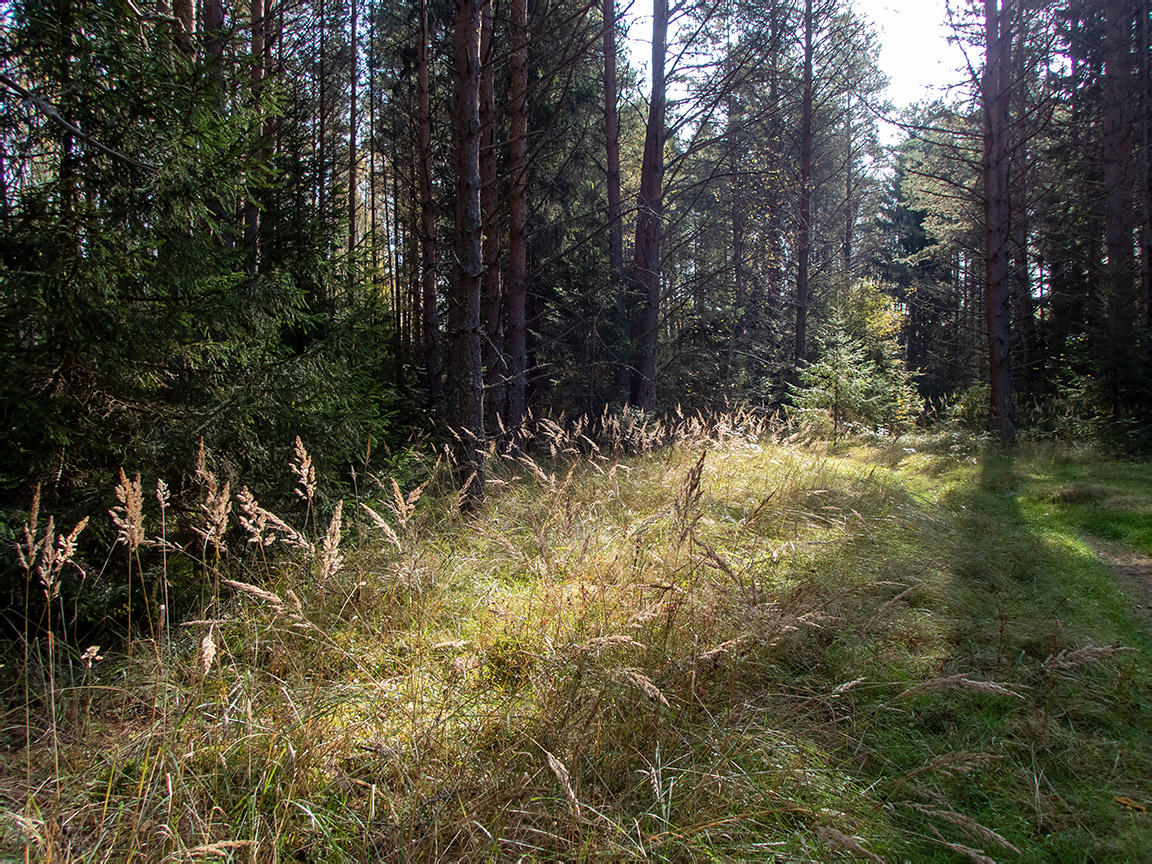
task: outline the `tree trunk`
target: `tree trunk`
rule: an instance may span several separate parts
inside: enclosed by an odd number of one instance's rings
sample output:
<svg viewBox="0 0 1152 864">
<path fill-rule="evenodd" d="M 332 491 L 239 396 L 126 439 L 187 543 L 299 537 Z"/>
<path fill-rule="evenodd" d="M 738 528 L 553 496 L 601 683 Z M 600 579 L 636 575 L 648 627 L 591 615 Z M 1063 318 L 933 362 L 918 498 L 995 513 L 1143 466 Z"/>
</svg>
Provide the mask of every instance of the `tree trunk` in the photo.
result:
<svg viewBox="0 0 1152 864">
<path fill-rule="evenodd" d="M 604 79 L 605 155 L 609 257 L 609 279 L 610 293 L 615 303 L 619 358 L 627 356 L 628 310 L 627 295 L 623 288 L 623 232 L 620 165 L 616 32 L 617 20 L 614 0 L 602 0 Z M 629 384 L 629 366 L 619 359 L 615 366 L 614 375 L 617 393 L 625 394 Z"/>
<path fill-rule="evenodd" d="M 845 164 L 845 220 L 842 247 L 842 265 L 846 281 L 851 282 L 854 233 L 856 210 L 854 182 L 853 149 L 852 96 L 850 92 L 846 98 L 845 123 L 847 154 Z"/>
<path fill-rule="evenodd" d="M 431 109 L 429 86 L 428 47 L 429 37 L 427 0 L 420 0 L 418 11 L 417 83 L 417 115 L 419 148 L 418 167 L 421 254 L 420 259 L 423 350 L 428 391 L 432 404 L 436 405 L 441 393 L 441 374 L 440 343 L 437 309 L 436 274 L 437 259 L 436 242 L 436 212 L 432 188 Z"/>
<path fill-rule="evenodd" d="M 1011 0 L 985 0 L 986 60 L 982 85 L 984 124 L 984 154 L 982 164 L 984 195 L 985 315 L 989 354 L 989 374 L 990 396 L 988 429 L 1007 443 L 1015 438 L 1011 390 L 1009 248 L 1010 235 L 1009 202 L 1009 111 L 1011 84 L 1011 40 L 1012 18 Z"/>
<path fill-rule="evenodd" d="M 265 74 L 265 0 L 250 0 L 250 26 L 251 32 L 250 51 L 252 100 L 259 113 L 263 78 Z M 258 194 L 257 188 L 250 188 L 244 211 L 244 243 L 247 254 L 247 271 L 250 276 L 255 276 L 258 270 L 260 211 L 256 198 Z M 262 127 L 260 139 L 254 145 L 250 157 L 253 165 L 260 165 L 264 160 L 263 136 L 265 131 Z"/>
<path fill-rule="evenodd" d="M 456 276 L 450 296 L 448 326 L 450 342 L 450 423 L 461 439 L 456 451 L 458 471 L 464 481 L 469 482 L 468 494 L 471 501 L 482 498 L 484 490 L 484 459 L 482 447 L 484 439 L 481 340 L 481 303 L 483 272 L 479 155 L 480 135 L 479 107 L 481 0 L 455 0 L 454 81 L 453 113 L 456 144 Z"/>
<path fill-rule="evenodd" d="M 173 9 L 176 25 L 175 36 L 174 40 L 177 47 L 189 60 L 195 57 L 196 50 L 193 36 L 195 29 L 192 0 L 174 0 Z"/>
<path fill-rule="evenodd" d="M 326 224 L 327 180 L 327 29 L 326 5 L 325 0 L 320 0 L 318 7 L 318 96 L 317 119 L 317 165 L 316 180 L 317 220 L 322 227 Z"/>
<path fill-rule="evenodd" d="M 747 202 L 742 189 L 743 175 L 741 171 L 744 156 L 742 152 L 744 140 L 741 130 L 742 122 L 741 104 L 733 87 L 726 101 L 726 142 L 728 162 L 728 204 L 731 235 L 733 272 L 733 311 L 729 337 L 729 348 L 735 348 L 737 339 L 747 333 L 748 314 L 752 303 L 748 292 L 745 265 L 746 251 Z M 729 66 L 731 66 L 733 48 L 729 32 L 726 48 Z M 721 376 L 728 381 L 729 360 L 724 360 Z"/>
<path fill-rule="evenodd" d="M 223 61 L 228 34 L 225 28 L 225 14 L 223 0 L 204 0 L 202 9 L 204 34 L 203 39 L 203 52 L 214 103 L 218 113 L 223 116 L 227 108 L 226 97 L 226 85 Z M 208 210 L 212 214 L 217 242 L 225 248 L 234 248 L 235 240 L 233 231 L 235 214 L 231 208 L 214 196 L 208 202 Z"/>
<path fill-rule="evenodd" d="M 1152 188 L 1149 177 L 1149 165 L 1152 156 L 1150 152 L 1149 127 L 1152 122 L 1152 101 L 1150 97 L 1150 81 L 1149 54 L 1152 49 L 1152 43 L 1149 38 L 1149 16 L 1152 11 L 1149 0 L 1141 0 L 1139 5 L 1140 21 L 1139 57 L 1141 119 L 1139 131 L 1141 143 L 1140 183 L 1141 224 L 1140 229 L 1140 276 L 1143 325 L 1146 330 L 1152 330 Z"/>
<path fill-rule="evenodd" d="M 813 62 L 814 58 L 813 35 L 814 22 L 812 0 L 805 0 L 804 17 L 804 44 L 801 131 L 801 162 L 800 195 L 798 218 L 797 280 L 796 287 L 796 325 L 794 359 L 797 371 L 806 354 L 807 321 L 811 294 L 809 282 L 809 273 L 811 249 L 811 187 L 813 126 Z"/>
<path fill-rule="evenodd" d="M 768 322 L 775 320 L 783 291 L 783 258 L 781 222 L 782 218 L 781 195 L 779 177 L 768 176 L 767 213 L 767 258 L 766 275 L 762 308 L 757 311 L 757 327 L 762 332 L 768 331 Z M 777 0 L 771 0 L 770 7 L 768 110 L 769 114 L 769 141 L 771 152 L 778 153 L 780 149 L 779 89 L 780 85 L 779 58 L 782 29 Z"/>
<path fill-rule="evenodd" d="M 350 0 L 350 89 L 349 112 L 349 146 L 348 163 L 349 167 L 348 192 L 348 232 L 347 285 L 350 296 L 355 287 L 356 275 L 356 250 L 358 242 L 357 227 L 357 108 L 358 58 L 357 19 L 358 13 L 356 0 Z"/>
<path fill-rule="evenodd" d="M 483 354 L 485 370 L 485 396 L 488 407 L 488 422 L 494 427 L 498 427 L 504 410 L 503 383 L 506 372 L 502 339 L 501 316 L 502 291 L 500 261 L 501 243 L 498 205 L 499 195 L 497 170 L 495 89 L 492 56 L 494 17 L 492 2 L 488 0 L 483 7 L 480 53 L 481 58 L 480 107 L 481 138 L 480 143 L 481 205 L 484 226 L 483 257 L 485 271 L 483 319 L 484 329 Z"/>
<path fill-rule="evenodd" d="M 1038 392 L 1039 335 L 1035 317 L 1030 266 L 1029 191 L 1032 187 L 1030 141 L 1031 131 L 1024 121 L 1029 115 L 1029 94 L 1026 82 L 1029 71 L 1026 67 L 1028 28 L 1022 23 L 1013 37 L 1018 47 L 1012 58 L 1014 84 L 1010 109 L 1018 119 L 1011 125 L 1011 148 L 1013 162 L 1018 168 L 1012 172 L 1010 195 L 1012 265 L 1010 291 L 1013 316 L 1012 325 L 1015 341 L 1013 348 L 1013 373 L 1017 377 L 1016 390 L 1025 403 L 1037 401 Z"/>
<path fill-rule="evenodd" d="M 651 92 L 643 156 L 637 214 L 634 257 L 631 289 L 637 305 L 638 315 L 634 331 L 629 402 L 634 408 L 645 409 L 650 408 L 654 395 L 659 317 L 663 192 L 666 90 L 665 61 L 668 20 L 668 0 L 654 0 L 652 41 Z"/>
<path fill-rule="evenodd" d="M 510 59 L 511 78 L 509 164 L 510 179 L 509 206 L 508 278 L 506 287 L 507 305 L 507 360 L 508 406 L 505 420 L 510 428 L 519 428 L 526 414 L 527 380 L 527 237 L 526 192 L 528 163 L 527 148 L 527 77 L 528 25 L 527 0 L 512 0 L 511 17 L 512 55 Z"/>
<path fill-rule="evenodd" d="M 1107 299 L 1109 343 L 1106 348 L 1113 414 L 1119 416 L 1127 371 L 1135 360 L 1131 350 L 1135 341 L 1133 328 L 1135 275 L 1132 254 L 1134 226 L 1133 214 L 1131 162 L 1133 139 L 1128 105 L 1133 97 L 1131 82 L 1133 5 L 1130 0 L 1109 0 L 1105 4 L 1105 59 L 1102 150 L 1103 162 L 1104 200 L 1105 280 Z"/>
</svg>

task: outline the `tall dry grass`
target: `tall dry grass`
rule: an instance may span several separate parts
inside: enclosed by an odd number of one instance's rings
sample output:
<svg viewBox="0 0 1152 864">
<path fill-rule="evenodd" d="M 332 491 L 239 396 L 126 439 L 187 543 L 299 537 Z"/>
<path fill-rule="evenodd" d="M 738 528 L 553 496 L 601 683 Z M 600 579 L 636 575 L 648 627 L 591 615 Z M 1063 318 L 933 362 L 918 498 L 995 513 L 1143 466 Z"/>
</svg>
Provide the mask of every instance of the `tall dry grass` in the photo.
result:
<svg viewBox="0 0 1152 864">
<path fill-rule="evenodd" d="M 83 651 L 78 681 L 60 676 L 60 642 L 24 639 L 22 773 L 0 781 L 4 853 L 42 860 L 697 860 L 900 860 L 909 849 L 988 860 L 978 843 L 1016 854 L 1010 828 L 982 823 L 951 797 L 949 782 L 985 772 L 1001 755 L 957 749 L 899 765 L 878 744 L 895 719 L 956 698 L 994 713 L 1033 703 L 1041 676 L 1113 661 L 1116 652 L 1067 647 L 993 678 L 985 668 L 941 669 L 946 623 L 916 613 L 947 590 L 947 548 L 928 555 L 907 537 L 943 537 L 940 515 L 903 487 L 892 472 L 795 443 L 808 433 L 747 411 L 709 416 L 544 418 L 486 445 L 489 500 L 470 510 L 455 480 L 452 448 L 422 453 L 425 474 L 409 484 L 362 466 L 359 507 L 324 506 L 306 446 L 297 438 L 290 466 L 303 512 L 277 516 L 244 486 L 235 497 L 200 450 L 194 544 L 177 545 L 167 488 L 157 487 L 158 520 L 148 516 L 139 480 L 122 475 L 114 519 L 129 553 L 129 577 L 145 583 L 138 550 L 155 546 L 167 571 L 174 557 L 193 558 L 206 588 L 201 613 L 192 620 L 167 623 L 166 584 L 148 586 L 149 618 L 130 641 L 148 651 Z M 38 534 L 34 507 L 21 559 L 47 589 L 75 535 Z"/>
</svg>

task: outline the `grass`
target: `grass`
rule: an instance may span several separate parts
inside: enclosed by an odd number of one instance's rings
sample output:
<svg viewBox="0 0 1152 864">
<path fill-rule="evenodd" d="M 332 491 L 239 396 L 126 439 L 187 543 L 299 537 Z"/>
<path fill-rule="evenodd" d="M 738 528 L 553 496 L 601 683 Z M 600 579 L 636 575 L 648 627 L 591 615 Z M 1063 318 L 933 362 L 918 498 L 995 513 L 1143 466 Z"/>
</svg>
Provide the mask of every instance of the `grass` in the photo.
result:
<svg viewBox="0 0 1152 864">
<path fill-rule="evenodd" d="M 298 525 L 295 549 L 214 558 L 208 536 L 201 547 L 206 582 L 223 586 L 197 622 L 86 665 L 55 642 L 55 681 L 49 684 L 46 641 L 34 642 L 9 697 L 0 785 L 0 856 L 83 861 L 155 860 L 318 861 L 413 860 L 1141 861 L 1152 844 L 1148 812 L 1152 771 L 1151 639 L 1113 575 L 1081 535 L 1094 532 L 1142 550 L 1149 491 L 1147 468 L 1048 445 L 1001 453 L 945 436 L 825 445 L 739 416 L 643 427 L 634 420 L 592 431 L 545 425 L 537 459 L 494 456 L 488 501 L 464 513 L 446 472 L 434 469 L 428 487 L 397 488 L 379 476 L 372 515 L 345 502 L 343 549 L 334 549 L 327 524 Z"/>
</svg>

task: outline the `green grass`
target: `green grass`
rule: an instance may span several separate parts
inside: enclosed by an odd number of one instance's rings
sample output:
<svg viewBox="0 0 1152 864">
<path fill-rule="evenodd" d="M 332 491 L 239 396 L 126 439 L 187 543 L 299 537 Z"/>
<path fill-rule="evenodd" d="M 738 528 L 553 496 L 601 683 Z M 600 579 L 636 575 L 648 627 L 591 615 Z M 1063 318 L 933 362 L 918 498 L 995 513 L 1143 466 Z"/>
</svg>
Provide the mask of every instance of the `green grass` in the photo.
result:
<svg viewBox="0 0 1152 864">
<path fill-rule="evenodd" d="M 940 436 L 838 446 L 786 440 L 759 428 L 738 436 L 739 417 L 661 430 L 655 450 L 607 437 L 598 456 L 536 463 L 499 459 L 487 504 L 462 515 L 443 475 L 401 520 L 385 477 L 374 509 L 388 516 L 396 542 L 366 522 L 345 533 L 376 537 L 346 550 L 343 569 L 326 584 L 322 613 L 314 562 L 305 557 L 229 563 L 226 576 L 276 593 L 277 602 L 237 592 L 215 624 L 180 628 L 172 661 L 138 652 L 98 662 L 91 677 L 47 691 L 33 663 L 29 721 L 14 689 L 5 725 L 33 741 L 0 754 L 1 854 L 76 860 L 509 860 L 834 861 L 872 854 L 888 861 L 978 861 L 974 848 L 999 861 L 1142 862 L 1152 844 L 1149 816 L 1115 800 L 1152 804 L 1152 642 L 1110 569 L 1090 550 L 1085 532 L 1145 550 L 1149 467 L 1049 445 L 986 453 L 974 442 Z M 205 675 L 200 656 L 209 625 L 218 650 Z M 554 431 L 550 444 L 561 452 L 573 441 Z"/>
</svg>

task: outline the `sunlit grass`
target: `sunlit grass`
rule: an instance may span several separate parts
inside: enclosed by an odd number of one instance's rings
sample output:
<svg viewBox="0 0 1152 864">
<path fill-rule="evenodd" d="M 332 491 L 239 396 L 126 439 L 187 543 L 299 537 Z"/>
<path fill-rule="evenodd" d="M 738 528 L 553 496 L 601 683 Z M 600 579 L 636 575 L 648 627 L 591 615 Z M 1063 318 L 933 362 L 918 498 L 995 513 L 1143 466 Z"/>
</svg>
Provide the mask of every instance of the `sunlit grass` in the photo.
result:
<svg viewBox="0 0 1152 864">
<path fill-rule="evenodd" d="M 644 434 L 610 429 L 591 449 L 557 427 L 536 444 L 549 458 L 493 458 L 489 500 L 475 512 L 462 511 L 444 473 L 408 508 L 383 476 L 373 506 L 390 527 L 355 526 L 366 538 L 321 590 L 307 558 L 225 562 L 226 575 L 274 596 L 237 590 L 207 623 L 179 628 L 171 663 L 144 652 L 101 660 L 87 681 L 60 689 L 56 754 L 39 690 L 28 733 L 33 746 L 5 752 L 3 853 L 88 860 L 414 860 L 830 860 L 873 857 L 888 860 L 1133 860 L 1152 840 L 1145 813 L 1152 769 L 1152 730 L 1148 729 L 1150 643 L 1110 574 L 1075 533 L 1082 527 L 1056 499 L 1067 483 L 1091 484 L 1104 500 L 1145 494 L 1109 461 L 1042 449 L 997 455 L 955 436 L 828 444 L 761 427 L 735 433 L 749 418 L 719 417 Z M 55 794 L 54 757 L 66 776 Z M 208 635 L 216 655 L 203 663 Z"/>
</svg>

